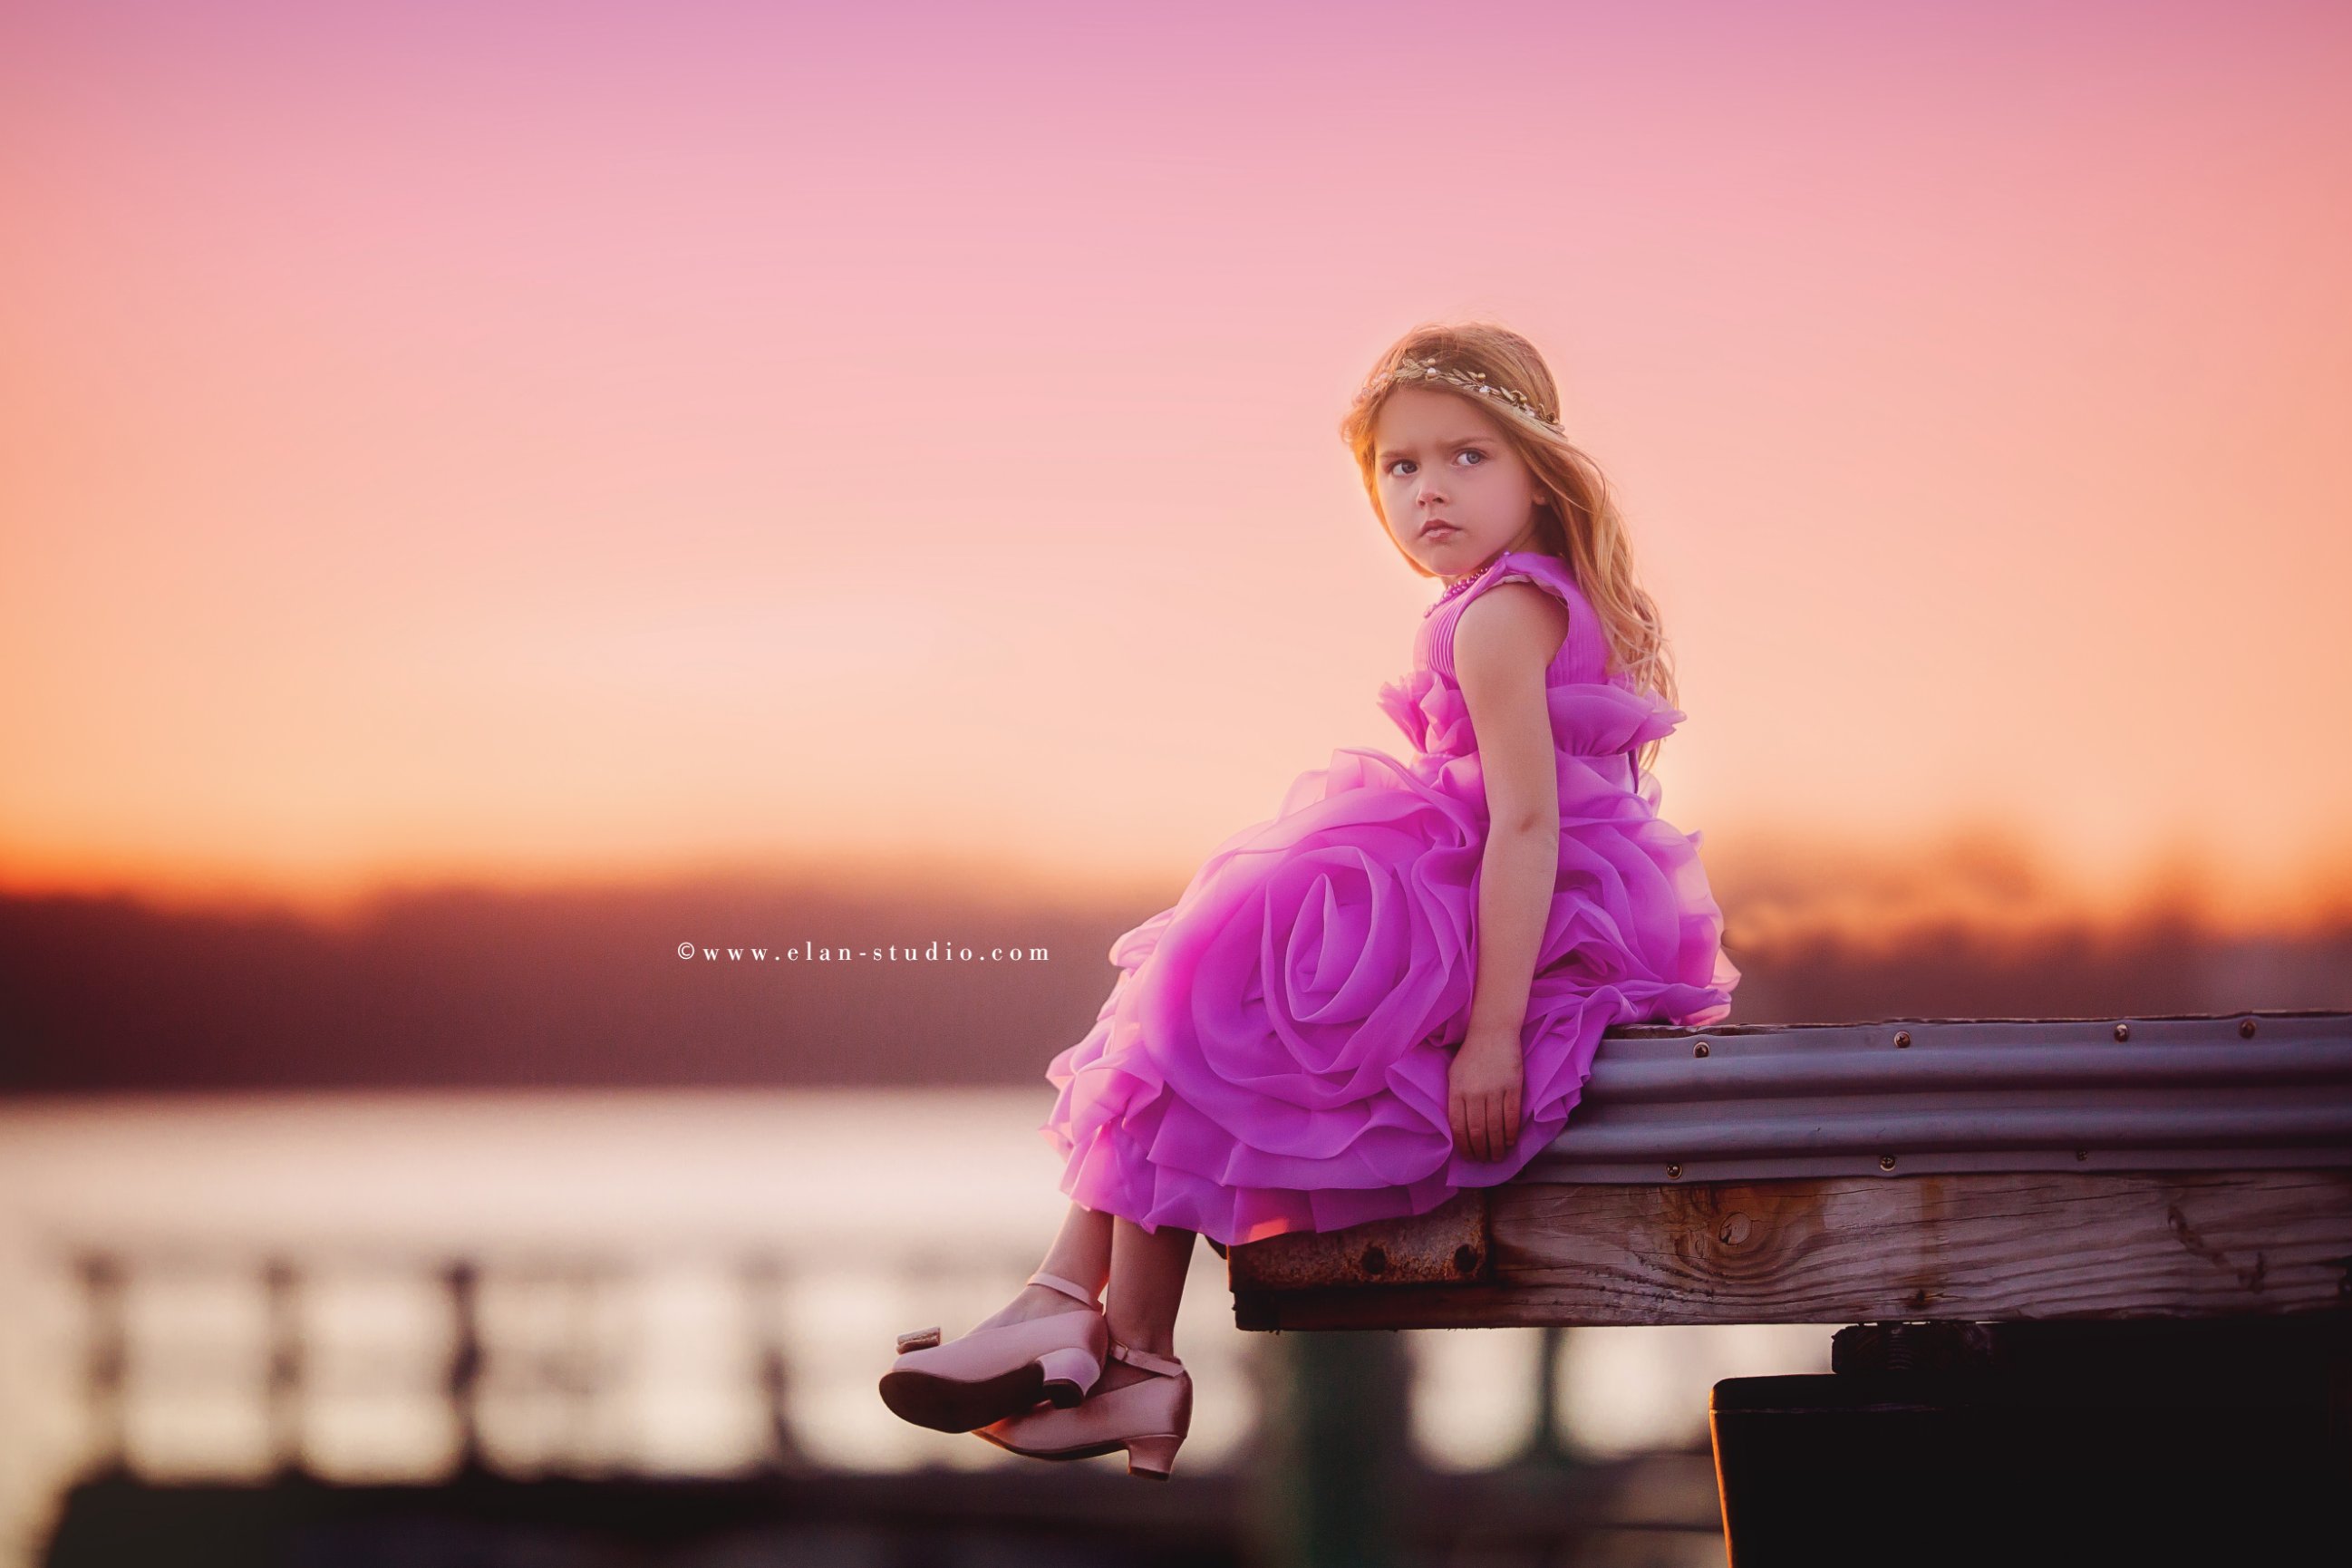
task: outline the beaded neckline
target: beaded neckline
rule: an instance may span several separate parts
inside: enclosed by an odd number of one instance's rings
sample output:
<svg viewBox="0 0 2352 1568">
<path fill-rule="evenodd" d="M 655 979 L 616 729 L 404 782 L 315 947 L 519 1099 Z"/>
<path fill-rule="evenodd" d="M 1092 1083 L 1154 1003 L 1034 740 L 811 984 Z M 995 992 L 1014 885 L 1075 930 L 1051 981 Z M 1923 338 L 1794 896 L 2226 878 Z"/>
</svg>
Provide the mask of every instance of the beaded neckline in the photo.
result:
<svg viewBox="0 0 2352 1568">
<path fill-rule="evenodd" d="M 1499 552 L 1494 560 L 1448 586 L 1424 613 L 1424 617 L 1434 613 L 1447 603 L 1465 592 L 1486 575 L 1508 552 Z"/>
</svg>

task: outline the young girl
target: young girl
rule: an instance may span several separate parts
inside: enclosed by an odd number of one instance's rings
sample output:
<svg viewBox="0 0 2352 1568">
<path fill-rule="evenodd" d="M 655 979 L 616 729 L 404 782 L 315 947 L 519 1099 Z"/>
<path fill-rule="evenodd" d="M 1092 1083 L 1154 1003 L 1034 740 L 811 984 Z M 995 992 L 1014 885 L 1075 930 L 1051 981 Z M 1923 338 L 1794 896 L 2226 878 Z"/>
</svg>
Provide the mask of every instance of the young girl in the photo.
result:
<svg viewBox="0 0 2352 1568">
<path fill-rule="evenodd" d="M 1173 1352 L 1172 1332 L 1196 1232 L 1226 1245 L 1429 1211 L 1463 1188 L 1502 1183 L 1562 1132 L 1608 1026 L 1644 1020 L 1703 1026 L 1726 1017 L 1739 973 L 1720 948 L 1721 919 L 1690 835 L 1658 817 L 1659 787 L 1643 764 L 1682 719 L 1654 601 L 1633 582 L 1628 538 L 1598 468 L 1562 432 L 1554 380 L 1531 343 L 1496 326 L 1417 327 L 1385 353 L 1340 426 L 1387 535 L 1414 570 L 1446 584 L 1417 629 L 1412 674 L 1381 689 L 1379 700 L 1413 743 L 1410 760 L 1349 748 L 1293 783 L 1276 815 L 1219 846 L 1174 905 L 1118 938 L 1109 953 L 1120 972 L 1092 1030 L 1046 1068 L 1059 1097 L 1042 1131 L 1066 1163 L 1060 1188 L 1075 1201 L 1040 1268 L 1013 1301 L 959 1340 L 941 1345 L 938 1329 L 904 1336 L 881 1396 L 904 1419 L 1047 1459 L 1127 1451 L 1129 1474 L 1165 1478 L 1189 1424 L 1192 1385 Z"/>
</svg>

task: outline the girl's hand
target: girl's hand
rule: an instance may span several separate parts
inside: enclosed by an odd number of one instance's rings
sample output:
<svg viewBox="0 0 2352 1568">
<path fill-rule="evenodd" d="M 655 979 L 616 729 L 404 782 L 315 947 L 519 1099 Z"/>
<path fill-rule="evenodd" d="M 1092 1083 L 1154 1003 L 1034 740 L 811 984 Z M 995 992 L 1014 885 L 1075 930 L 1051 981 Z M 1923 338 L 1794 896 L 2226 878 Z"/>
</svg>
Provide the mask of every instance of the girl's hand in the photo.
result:
<svg viewBox="0 0 2352 1568">
<path fill-rule="evenodd" d="M 1468 1158 L 1488 1161 L 1503 1158 L 1515 1146 L 1518 1134 L 1524 1077 L 1521 1047 L 1516 1032 L 1507 1035 L 1473 1033 L 1456 1051 L 1448 1071 L 1448 1107 L 1455 1150 Z"/>
</svg>

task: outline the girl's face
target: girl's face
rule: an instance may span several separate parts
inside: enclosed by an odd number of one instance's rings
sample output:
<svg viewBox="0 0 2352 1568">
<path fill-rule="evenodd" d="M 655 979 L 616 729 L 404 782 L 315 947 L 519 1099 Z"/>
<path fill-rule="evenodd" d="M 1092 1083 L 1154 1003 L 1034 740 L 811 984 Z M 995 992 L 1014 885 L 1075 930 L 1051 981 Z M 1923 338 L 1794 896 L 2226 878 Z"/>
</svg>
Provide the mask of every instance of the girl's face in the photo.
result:
<svg viewBox="0 0 2352 1568">
<path fill-rule="evenodd" d="M 1535 504 L 1545 492 L 1493 416 L 1459 395 L 1420 386 L 1392 390 L 1381 405 L 1373 431 L 1375 473 L 1384 522 L 1398 545 L 1414 561 L 1436 575 L 1453 579 L 1474 572 L 1499 552 L 1539 549 Z"/>
</svg>

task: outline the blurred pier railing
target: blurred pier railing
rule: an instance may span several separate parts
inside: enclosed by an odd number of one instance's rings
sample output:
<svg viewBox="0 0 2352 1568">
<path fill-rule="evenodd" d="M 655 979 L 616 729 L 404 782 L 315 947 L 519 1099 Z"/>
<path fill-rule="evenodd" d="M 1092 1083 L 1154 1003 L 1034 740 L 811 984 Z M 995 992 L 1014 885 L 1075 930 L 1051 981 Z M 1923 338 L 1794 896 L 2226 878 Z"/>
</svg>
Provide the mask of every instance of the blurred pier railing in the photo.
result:
<svg viewBox="0 0 2352 1568">
<path fill-rule="evenodd" d="M 719 1357 L 759 1409 L 763 1439 L 737 1463 L 706 1470 L 638 1468 L 595 1439 L 602 1405 L 645 1377 L 599 1329 L 600 1313 L 644 1280 L 641 1260 L 617 1255 L 467 1254 L 373 1247 L 236 1249 L 163 1246 L 75 1249 L 60 1256 L 79 1292 L 80 1389 L 93 1445 L 46 1563 L 56 1568 L 126 1560 L 108 1553 L 196 1540 L 374 1562 L 425 1518 L 449 1532 L 433 1549 L 495 1563 L 494 1530 L 540 1531 L 537 1562 L 570 1563 L 556 1539 L 612 1534 L 685 1547 L 731 1531 L 774 1536 L 774 1561 L 804 1562 L 810 1532 L 838 1531 L 874 1561 L 951 1562 L 973 1531 L 1064 1562 L 1152 1568 L 1159 1564 L 1409 1565 L 1455 1561 L 1466 1551 L 1497 1565 L 1567 1562 L 1579 1544 L 1612 1535 L 1643 1562 L 1719 1563 L 1712 1467 L 1700 1451 L 1578 1459 L 1560 1447 L 1553 1334 L 1538 1368 L 1543 1405 L 1517 1458 L 1486 1471 L 1436 1472 L 1407 1443 L 1410 1373 L 1404 1341 L 1387 1333 L 1243 1338 L 1265 1404 L 1234 1462 L 1193 1464 L 1167 1487 L 1139 1487 L 1113 1463 L 1048 1466 L 1006 1458 L 975 1442 L 970 1468 L 865 1471 L 816 1451 L 795 1412 L 797 1347 L 779 1301 L 794 1281 L 823 1273 L 806 1261 L 754 1250 L 700 1258 L 698 1276 L 731 1296 L 743 1342 Z M 318 1422 L 337 1392 L 353 1393 L 347 1345 L 333 1378 L 315 1342 L 320 1294 L 353 1273 L 394 1288 L 434 1320 L 383 1384 L 436 1411 L 438 1461 L 394 1479 L 320 1463 Z M 201 1476 L 158 1477 L 138 1460 L 138 1403 L 209 1380 L 215 1391 L 257 1405 L 266 1455 Z M 142 1340 L 163 1318 L 135 1301 L 142 1286 L 192 1274 L 233 1280 L 243 1296 L 236 1354 L 208 1358 L 188 1341 L 159 1348 Z M 933 1283 L 964 1274 L 984 1294 L 1023 1261 L 925 1250 L 887 1266 Z M 513 1442 L 513 1405 L 533 1405 L 545 1441 Z M 520 1288 L 537 1310 L 508 1311 Z"/>
<path fill-rule="evenodd" d="M 599 1310 L 625 1297 L 645 1273 L 639 1262 L 621 1256 L 467 1256 L 369 1248 L 236 1252 L 222 1247 L 76 1248 L 68 1266 L 79 1295 L 80 1392 L 92 1469 L 131 1468 L 134 1401 L 141 1396 L 134 1368 L 168 1392 L 210 1384 L 210 1393 L 258 1401 L 268 1436 L 266 1470 L 287 1475 L 306 1470 L 318 1359 L 307 1299 L 318 1285 L 351 1275 L 425 1287 L 436 1322 L 408 1324 L 407 1341 L 442 1345 L 426 1379 L 419 1379 L 415 1355 L 385 1358 L 410 1364 L 389 1392 L 437 1404 L 449 1431 L 446 1473 L 493 1468 L 487 1408 L 500 1400 L 534 1405 L 552 1426 L 578 1436 L 595 1427 L 595 1404 L 627 1386 L 634 1371 L 625 1350 L 594 1331 Z M 787 1471 L 814 1464 L 793 1420 L 793 1353 L 780 1308 L 793 1267 L 782 1257 L 757 1252 L 706 1261 L 738 1298 L 735 1320 L 742 1340 L 730 1357 L 761 1409 L 763 1441 L 744 1468 Z M 133 1327 L 131 1292 L 143 1282 L 166 1284 L 193 1276 L 241 1282 L 258 1296 L 257 1323 L 263 1342 L 257 1357 L 139 1344 Z M 502 1288 L 534 1297 L 541 1321 L 533 1332 L 494 1332 L 487 1298 Z M 907 1266 L 928 1279 L 963 1273 L 988 1278 L 1012 1273 L 1012 1261 L 992 1258 L 949 1261 L 930 1253 Z M 614 1469 L 612 1456 L 555 1446 L 534 1468 Z"/>
</svg>

